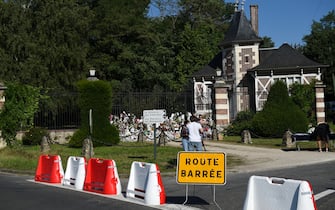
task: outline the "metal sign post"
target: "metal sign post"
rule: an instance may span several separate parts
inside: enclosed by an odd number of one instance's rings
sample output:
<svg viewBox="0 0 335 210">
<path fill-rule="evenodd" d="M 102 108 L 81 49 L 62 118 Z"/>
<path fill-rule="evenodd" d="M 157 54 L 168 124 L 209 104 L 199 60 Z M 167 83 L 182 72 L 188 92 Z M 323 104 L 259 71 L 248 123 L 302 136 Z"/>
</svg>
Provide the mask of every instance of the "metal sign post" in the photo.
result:
<svg viewBox="0 0 335 210">
<path fill-rule="evenodd" d="M 93 130 L 93 125 L 92 121 L 93 123 L 92 114 L 92 109 L 90 109 L 89 112 L 89 133 L 91 137 Z"/>
<path fill-rule="evenodd" d="M 153 126 L 154 124 L 154 160 L 156 160 L 157 149 L 156 134 L 156 125 L 154 122 Z"/>
<path fill-rule="evenodd" d="M 155 109 L 153 110 L 143 110 L 143 123 L 149 125 L 147 126 L 153 125 L 154 129 L 154 160 L 156 160 L 157 151 L 156 132 L 156 128 L 159 124 L 164 122 L 166 115 L 166 110 L 164 109 Z"/>
</svg>

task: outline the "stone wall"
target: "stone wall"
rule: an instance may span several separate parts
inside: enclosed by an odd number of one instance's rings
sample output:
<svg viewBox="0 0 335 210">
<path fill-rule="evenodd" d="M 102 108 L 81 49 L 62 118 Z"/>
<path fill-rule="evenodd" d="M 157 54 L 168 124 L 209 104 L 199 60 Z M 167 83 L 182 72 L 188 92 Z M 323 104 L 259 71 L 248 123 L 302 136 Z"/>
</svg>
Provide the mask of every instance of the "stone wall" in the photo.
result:
<svg viewBox="0 0 335 210">
<path fill-rule="evenodd" d="M 62 130 L 49 130 L 50 140 L 56 143 L 61 144 L 65 144 L 69 142 L 70 138 L 74 133 L 77 130 L 73 129 L 68 129 L 64 130 L 64 129 Z M 6 143 L 1 137 L 0 140 L 0 149 L 6 147 Z M 24 134 L 24 132 L 20 131 L 22 132 L 18 132 L 16 138 L 21 141 Z"/>
</svg>

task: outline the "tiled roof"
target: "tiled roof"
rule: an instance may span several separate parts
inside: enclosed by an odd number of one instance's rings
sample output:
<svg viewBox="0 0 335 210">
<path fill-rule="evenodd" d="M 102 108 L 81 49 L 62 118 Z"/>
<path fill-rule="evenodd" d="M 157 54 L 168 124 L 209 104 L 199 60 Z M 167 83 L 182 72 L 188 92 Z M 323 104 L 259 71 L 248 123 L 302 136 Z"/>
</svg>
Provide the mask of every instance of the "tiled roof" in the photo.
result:
<svg viewBox="0 0 335 210">
<path fill-rule="evenodd" d="M 220 45 L 223 48 L 227 46 L 229 46 L 234 43 L 255 43 L 260 42 L 263 40 L 261 38 L 257 36 L 255 32 L 252 28 L 251 24 L 246 17 L 243 10 L 239 11 L 236 11 L 231 22 L 227 32 L 225 35 L 224 39 Z"/>
<path fill-rule="evenodd" d="M 250 70 L 254 71 L 265 70 L 288 69 L 314 68 L 323 67 L 327 67 L 327 65 L 324 65 L 314 61 L 308 58 L 302 54 L 297 50 L 292 48 L 291 46 L 287 44 L 283 44 L 282 46 L 277 49 L 267 50 L 260 50 L 260 64 Z"/>
<path fill-rule="evenodd" d="M 220 52 L 218 53 L 217 53 L 213 59 L 212 59 L 208 65 L 215 69 L 218 68 L 222 69 L 222 62 L 223 58 L 222 54 L 224 53 Z"/>
<path fill-rule="evenodd" d="M 216 76 L 216 69 L 211 67 L 210 65 L 206 65 L 198 71 L 193 74 L 192 77 L 198 78 L 202 77 L 210 79 L 211 78 L 215 76 Z"/>
<path fill-rule="evenodd" d="M 217 53 L 215 56 L 210 62 L 208 65 L 206 65 L 198 71 L 193 74 L 192 76 L 195 77 L 208 77 L 210 78 L 216 76 L 216 70 L 217 68 L 222 69 L 222 52 Z"/>
</svg>

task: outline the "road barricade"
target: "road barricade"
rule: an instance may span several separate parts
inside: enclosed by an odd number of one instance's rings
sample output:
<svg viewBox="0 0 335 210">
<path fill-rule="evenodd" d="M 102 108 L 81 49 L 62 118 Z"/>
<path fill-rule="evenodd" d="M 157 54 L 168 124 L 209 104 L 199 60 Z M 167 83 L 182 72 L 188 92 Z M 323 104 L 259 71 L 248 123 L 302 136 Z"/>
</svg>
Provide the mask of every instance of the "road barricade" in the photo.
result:
<svg viewBox="0 0 335 210">
<path fill-rule="evenodd" d="M 62 183 L 63 178 L 64 176 L 64 172 L 62 164 L 61 157 L 58 155 L 40 155 L 38 162 L 38 164 L 35 175 L 35 181 L 41 182 L 54 183 Z"/>
<path fill-rule="evenodd" d="M 85 180 L 83 190 L 88 191 L 105 194 L 116 195 L 122 194 L 121 193 L 121 184 L 118 173 L 116 165 L 114 160 L 107 160 L 95 158 L 91 158 L 88 163 L 87 168 Z"/>
<path fill-rule="evenodd" d="M 313 193 L 311 184 L 307 181 L 306 181 L 278 178 L 273 177 L 251 176 L 249 180 L 247 193 L 246 198 L 244 205 L 244 210 L 280 210 L 284 209 L 297 210 L 316 210 L 316 204 Z"/>
<path fill-rule="evenodd" d="M 163 184 L 159 168 L 157 164 L 149 163 L 138 162 L 134 161 L 131 166 L 131 170 L 126 193 L 127 198 L 134 198 L 144 202 L 145 204 L 152 205 L 157 205 L 164 204 L 166 200 L 165 190 Z"/>
<path fill-rule="evenodd" d="M 72 187 L 79 190 L 82 190 L 84 184 L 86 172 L 86 161 L 84 157 L 78 157 L 70 156 L 67 161 L 67 165 L 63 181 L 63 185 L 66 186 Z"/>
</svg>

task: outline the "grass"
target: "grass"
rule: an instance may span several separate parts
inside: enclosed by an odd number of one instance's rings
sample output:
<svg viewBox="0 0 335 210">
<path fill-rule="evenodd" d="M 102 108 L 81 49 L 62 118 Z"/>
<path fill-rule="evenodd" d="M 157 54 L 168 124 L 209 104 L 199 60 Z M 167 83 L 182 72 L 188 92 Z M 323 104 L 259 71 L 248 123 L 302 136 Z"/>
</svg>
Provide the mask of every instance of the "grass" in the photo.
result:
<svg viewBox="0 0 335 210">
<path fill-rule="evenodd" d="M 286 150 L 291 148 L 288 148 L 282 144 L 282 139 L 280 138 L 252 138 L 252 144 L 245 144 L 241 142 L 241 137 L 237 136 L 226 136 L 222 141 L 218 141 L 218 142 L 225 143 L 236 144 L 250 146 L 267 148 L 284 149 Z M 299 145 L 301 149 L 309 150 L 316 149 L 317 149 L 317 146 L 316 141 L 311 141 L 309 142 L 299 142 Z M 333 140 L 328 143 L 333 144 Z M 294 145 L 292 149 L 296 149 L 296 147 Z"/>
<path fill-rule="evenodd" d="M 129 176 L 131 165 L 133 161 L 137 161 L 151 163 L 157 163 L 162 173 L 168 173 L 175 174 L 177 163 L 177 155 L 179 151 L 183 151 L 181 147 L 161 146 L 156 146 L 156 160 L 154 153 L 154 147 L 152 143 L 134 143 L 121 143 L 117 146 L 103 147 L 94 147 L 94 154 L 93 158 L 110 159 L 114 160 L 117 166 L 117 169 L 120 176 Z M 40 146 L 21 146 L 16 148 L 5 148 L 0 150 L 0 169 L 4 171 L 9 171 L 34 175 L 37 167 L 40 154 L 41 156 Z M 67 159 L 71 156 L 81 156 L 81 148 L 70 148 L 65 145 L 52 144 L 50 147 L 49 155 L 60 155 L 64 171 L 66 168 Z M 238 164 L 241 164 L 241 160 L 237 157 L 231 156 L 227 156 L 227 167 L 231 167 Z"/>
<path fill-rule="evenodd" d="M 116 146 L 104 147 L 94 147 L 94 158 L 111 159 L 115 161 L 119 175 L 121 176 L 125 176 L 129 175 L 132 161 L 137 161 L 151 163 L 157 163 L 162 173 L 169 173 L 173 174 L 176 170 L 177 162 L 177 153 L 183 149 L 181 147 L 161 146 L 156 146 L 156 160 L 154 157 L 154 147 L 152 143 L 138 143 L 136 142 L 128 143 L 123 142 Z M 41 154 L 39 146 L 21 146 L 17 148 L 5 148 L 0 150 L 0 169 L 10 171 L 28 174 L 34 174 L 38 164 L 38 159 Z M 252 138 L 252 144 L 242 144 L 239 136 L 230 136 L 221 141 L 217 141 L 217 143 L 221 143 L 236 144 L 255 147 L 261 147 L 282 149 L 286 148 L 282 144 L 282 139 L 260 139 Z M 51 155 L 60 155 L 64 170 L 66 169 L 66 163 L 69 156 L 82 156 L 81 153 L 82 148 L 70 148 L 65 145 L 54 144 L 49 146 L 51 149 L 49 153 Z M 231 168 L 237 165 L 243 164 L 243 160 L 236 156 L 229 155 L 227 158 L 227 169 Z M 303 149 L 316 148 L 316 142 L 303 142 L 298 145 Z"/>
</svg>

